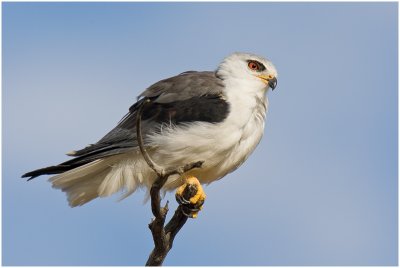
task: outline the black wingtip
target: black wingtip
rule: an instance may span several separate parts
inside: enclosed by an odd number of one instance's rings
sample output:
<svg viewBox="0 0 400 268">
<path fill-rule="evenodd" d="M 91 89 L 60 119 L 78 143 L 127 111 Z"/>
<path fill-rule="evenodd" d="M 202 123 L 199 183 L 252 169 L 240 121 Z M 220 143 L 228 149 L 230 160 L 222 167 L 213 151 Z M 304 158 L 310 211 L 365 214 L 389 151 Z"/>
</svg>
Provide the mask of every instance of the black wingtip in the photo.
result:
<svg viewBox="0 0 400 268">
<path fill-rule="evenodd" d="M 40 175 L 35 175 L 29 174 L 32 172 L 29 172 L 21 176 L 21 178 L 28 178 L 27 181 L 29 181 L 39 176 Z"/>
<path fill-rule="evenodd" d="M 52 173 L 48 173 L 48 171 L 55 167 L 47 167 L 49 168 L 44 168 L 28 172 L 22 175 L 21 178 L 28 178 L 27 181 L 29 181 L 33 179 L 42 175 L 50 174 Z"/>
<path fill-rule="evenodd" d="M 74 168 L 80 165 L 77 165 L 65 164 L 66 162 L 65 163 L 55 166 L 51 166 L 31 171 L 21 176 L 23 178 L 28 178 L 28 181 L 33 179 L 42 175 L 50 175 L 62 173 L 69 170 Z"/>
</svg>

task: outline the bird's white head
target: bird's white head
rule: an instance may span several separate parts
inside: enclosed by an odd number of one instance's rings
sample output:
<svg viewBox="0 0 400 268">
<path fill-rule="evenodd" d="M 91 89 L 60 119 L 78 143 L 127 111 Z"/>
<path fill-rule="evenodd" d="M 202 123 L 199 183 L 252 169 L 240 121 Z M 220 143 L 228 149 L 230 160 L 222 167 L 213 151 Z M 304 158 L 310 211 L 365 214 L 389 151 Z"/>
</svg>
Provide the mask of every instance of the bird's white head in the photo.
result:
<svg viewBox="0 0 400 268">
<path fill-rule="evenodd" d="M 218 68 L 216 72 L 219 77 L 237 82 L 241 81 L 247 84 L 251 85 L 256 88 L 264 89 L 264 90 L 268 88 L 275 89 L 277 82 L 277 73 L 276 69 L 272 63 L 268 60 L 262 57 L 253 54 L 247 53 L 233 53 L 224 59 Z"/>
</svg>

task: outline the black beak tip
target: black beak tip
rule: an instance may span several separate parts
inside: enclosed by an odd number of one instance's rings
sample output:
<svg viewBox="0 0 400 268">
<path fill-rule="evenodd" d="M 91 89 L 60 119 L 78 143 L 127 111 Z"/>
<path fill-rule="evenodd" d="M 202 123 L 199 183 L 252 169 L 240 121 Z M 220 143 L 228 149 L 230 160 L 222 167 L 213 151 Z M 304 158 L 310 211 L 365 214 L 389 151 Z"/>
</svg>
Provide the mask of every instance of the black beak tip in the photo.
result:
<svg viewBox="0 0 400 268">
<path fill-rule="evenodd" d="M 273 90 L 276 88 L 277 84 L 277 80 L 274 76 L 274 78 L 270 79 L 268 83 L 269 87 Z"/>
</svg>

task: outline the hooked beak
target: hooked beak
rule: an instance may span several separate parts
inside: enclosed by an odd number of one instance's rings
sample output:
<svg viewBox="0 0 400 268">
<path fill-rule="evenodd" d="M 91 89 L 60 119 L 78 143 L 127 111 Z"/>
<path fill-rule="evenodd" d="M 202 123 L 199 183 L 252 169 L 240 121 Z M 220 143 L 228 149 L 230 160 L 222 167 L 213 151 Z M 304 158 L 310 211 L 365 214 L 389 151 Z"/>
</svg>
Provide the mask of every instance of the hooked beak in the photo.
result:
<svg viewBox="0 0 400 268">
<path fill-rule="evenodd" d="M 257 76 L 265 83 L 268 84 L 269 87 L 273 90 L 275 89 L 277 85 L 277 81 L 276 77 L 274 77 L 271 75 L 266 76 L 262 75 Z"/>
<path fill-rule="evenodd" d="M 269 79 L 268 83 L 269 87 L 273 90 L 275 89 L 277 85 L 277 81 L 276 77 L 271 78 L 273 79 Z"/>
</svg>

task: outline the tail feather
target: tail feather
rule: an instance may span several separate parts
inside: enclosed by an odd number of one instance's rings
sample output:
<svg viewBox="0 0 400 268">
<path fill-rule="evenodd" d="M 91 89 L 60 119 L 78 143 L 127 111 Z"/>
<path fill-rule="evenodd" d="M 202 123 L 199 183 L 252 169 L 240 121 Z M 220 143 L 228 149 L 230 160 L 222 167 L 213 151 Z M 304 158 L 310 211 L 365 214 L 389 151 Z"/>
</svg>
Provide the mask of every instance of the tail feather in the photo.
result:
<svg viewBox="0 0 400 268">
<path fill-rule="evenodd" d="M 147 164 L 139 154 L 120 154 L 98 159 L 76 167 L 66 166 L 66 162 L 58 166 L 54 166 L 41 169 L 30 172 L 24 175 L 24 177 L 34 177 L 45 174 L 53 174 L 60 173 L 48 179 L 52 184 L 53 188 L 59 189 L 66 193 L 70 207 L 81 206 L 98 197 L 104 197 L 112 195 L 122 190 L 123 196 L 119 199 L 123 199 L 136 191 L 137 188 L 143 186 L 149 186 L 152 182 L 150 178 L 155 178 L 154 172 L 147 165 Z"/>
<path fill-rule="evenodd" d="M 54 188 L 63 188 L 67 187 L 76 180 L 81 180 L 89 175 L 92 176 L 99 172 L 109 165 L 115 162 L 114 157 L 108 157 L 110 158 L 99 159 L 79 167 L 74 168 L 57 175 L 50 178 L 49 181 L 52 182 Z"/>
<path fill-rule="evenodd" d="M 113 165 L 120 160 L 120 156 L 112 156 L 104 159 L 99 159 L 79 167 L 73 169 L 52 177 L 49 180 L 55 189 L 60 189 L 67 194 L 68 202 L 71 207 L 80 206 L 98 197 L 99 197 L 99 186 L 103 183 L 104 179 L 111 170 Z"/>
<path fill-rule="evenodd" d="M 66 187 L 59 188 L 64 192 L 66 192 L 68 202 L 71 207 L 81 206 L 94 199 L 100 196 L 98 194 L 98 189 L 107 173 L 109 169 L 106 169 L 93 176 L 82 178 L 82 180 L 77 180 L 73 183 Z"/>
</svg>

